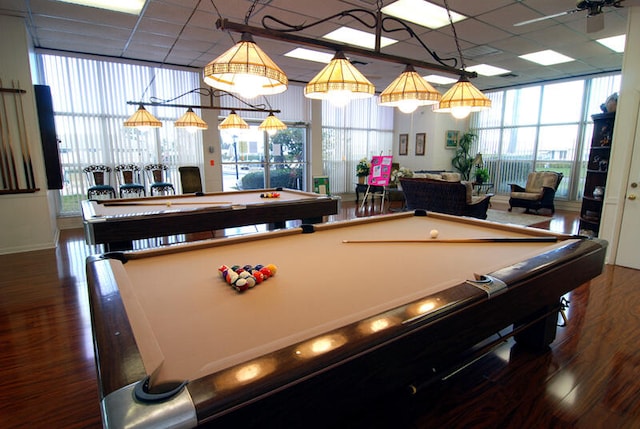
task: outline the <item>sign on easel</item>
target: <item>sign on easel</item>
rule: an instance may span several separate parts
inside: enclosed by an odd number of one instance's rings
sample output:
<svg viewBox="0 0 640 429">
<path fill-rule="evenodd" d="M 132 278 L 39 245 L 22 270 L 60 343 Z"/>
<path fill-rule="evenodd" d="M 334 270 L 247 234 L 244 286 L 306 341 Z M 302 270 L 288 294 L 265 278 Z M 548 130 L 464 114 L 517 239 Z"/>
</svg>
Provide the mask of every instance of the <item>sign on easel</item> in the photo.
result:
<svg viewBox="0 0 640 429">
<path fill-rule="evenodd" d="M 373 186 L 387 186 L 390 181 L 392 166 L 392 156 L 373 156 L 371 163 L 370 173 L 368 177 L 368 185 Z"/>
</svg>

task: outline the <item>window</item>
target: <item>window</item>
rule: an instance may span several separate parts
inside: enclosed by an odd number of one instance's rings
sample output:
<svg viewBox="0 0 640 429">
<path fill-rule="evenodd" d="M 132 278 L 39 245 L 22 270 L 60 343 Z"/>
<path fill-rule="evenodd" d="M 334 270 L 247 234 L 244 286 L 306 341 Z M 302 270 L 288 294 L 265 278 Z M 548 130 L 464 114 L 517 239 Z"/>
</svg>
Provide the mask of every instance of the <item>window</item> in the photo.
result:
<svg viewBox="0 0 640 429">
<path fill-rule="evenodd" d="M 492 108 L 473 116 L 471 126 L 478 135 L 478 151 L 483 154 L 483 161 L 490 172 L 497 193 L 509 194 L 509 183 L 525 184 L 529 171 L 540 170 L 563 172 L 564 178 L 556 194 L 558 198 L 573 200 L 580 199 L 583 190 L 585 171 L 592 126 L 591 115 L 601 112 L 600 105 L 611 94 L 619 90 L 620 74 L 519 88 L 509 89 L 486 93 L 492 101 Z"/>
<path fill-rule="evenodd" d="M 90 164 L 105 164 L 112 167 L 121 163 L 134 163 L 142 166 L 149 163 L 163 162 L 169 165 L 168 180 L 178 187 L 179 177 L 177 169 L 179 165 L 202 165 L 202 133 L 192 133 L 174 128 L 173 123 L 182 113 L 179 109 L 168 107 L 157 107 L 147 108 L 163 123 L 163 127 L 145 133 L 123 127 L 123 123 L 137 108 L 133 105 L 128 105 L 126 101 L 138 101 L 144 97 L 147 101 L 151 97 L 163 98 L 185 93 L 199 86 L 199 73 L 195 72 L 52 55 L 39 55 L 44 83 L 51 87 L 56 128 L 58 136 L 64 182 L 60 195 L 59 215 L 79 214 L 81 200 L 86 198 L 87 183 L 81 169 Z M 199 104 L 198 96 L 193 94 L 180 100 L 185 104 Z"/>
</svg>

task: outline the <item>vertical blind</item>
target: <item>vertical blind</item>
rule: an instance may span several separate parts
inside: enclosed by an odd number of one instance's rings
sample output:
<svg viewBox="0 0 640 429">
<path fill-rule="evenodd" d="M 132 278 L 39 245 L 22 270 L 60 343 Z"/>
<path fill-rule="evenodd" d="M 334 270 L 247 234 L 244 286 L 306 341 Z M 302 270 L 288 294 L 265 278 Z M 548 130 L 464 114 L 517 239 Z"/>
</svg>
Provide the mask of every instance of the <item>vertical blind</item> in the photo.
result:
<svg viewBox="0 0 640 429">
<path fill-rule="evenodd" d="M 616 74 L 491 92 L 485 93 L 492 101 L 492 108 L 474 115 L 471 120 L 471 127 L 478 136 L 478 152 L 482 153 L 485 166 L 489 169 L 490 181 L 496 184 L 495 189 L 497 193 L 507 194 L 510 190 L 509 183 L 525 184 L 529 171 L 548 170 L 564 173 L 564 178 L 556 194 L 558 198 L 577 200 L 582 196 L 586 166 L 586 155 L 590 142 L 592 126 L 591 115 L 601 113 L 600 104 L 620 88 L 620 75 Z"/>
<path fill-rule="evenodd" d="M 181 109 L 166 107 L 148 107 L 147 109 L 163 123 L 163 127 L 145 133 L 124 127 L 123 122 L 136 110 L 136 106 L 128 105 L 126 101 L 147 101 L 152 97 L 167 99 L 187 92 L 199 86 L 199 73 L 195 72 L 45 54 L 38 56 L 43 74 L 43 82 L 51 88 L 56 129 L 58 137 L 64 183 L 61 193 L 60 215 L 79 213 L 79 202 L 86 197 L 88 183 L 82 172 L 83 167 L 93 164 L 105 164 L 111 166 L 126 163 L 138 164 L 142 168 L 145 164 L 161 162 L 169 166 L 168 180 L 177 184 L 179 180 L 177 167 L 181 165 L 202 165 L 202 133 L 191 133 L 174 127 L 173 122 L 184 113 Z M 200 104 L 199 96 L 191 94 L 180 99 L 180 104 Z"/>
<path fill-rule="evenodd" d="M 392 154 L 394 110 L 393 108 L 378 106 L 377 97 L 373 97 L 369 99 L 351 101 L 347 106 L 339 108 L 326 101 L 322 101 L 322 115 L 323 119 L 322 130 L 322 146 L 324 174 L 329 177 L 332 192 L 337 193 L 353 192 L 357 162 L 363 158 L 371 159 L 373 155 L 388 155 Z"/>
</svg>

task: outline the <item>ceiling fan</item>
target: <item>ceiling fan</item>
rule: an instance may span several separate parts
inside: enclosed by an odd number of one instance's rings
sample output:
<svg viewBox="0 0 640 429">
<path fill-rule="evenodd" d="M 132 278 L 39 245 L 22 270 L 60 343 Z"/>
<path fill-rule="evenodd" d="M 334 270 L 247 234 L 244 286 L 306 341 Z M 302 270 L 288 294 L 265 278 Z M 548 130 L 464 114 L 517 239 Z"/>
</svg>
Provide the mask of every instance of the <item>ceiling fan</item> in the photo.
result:
<svg viewBox="0 0 640 429">
<path fill-rule="evenodd" d="M 626 0 L 577 0 L 575 8 L 566 11 L 529 20 L 521 22 L 515 23 L 514 26 L 520 26 L 558 17 L 571 14 L 578 12 L 587 11 L 587 32 L 590 33 L 599 31 L 604 28 L 604 19 L 603 8 L 607 7 L 622 8 L 622 3 Z"/>
</svg>

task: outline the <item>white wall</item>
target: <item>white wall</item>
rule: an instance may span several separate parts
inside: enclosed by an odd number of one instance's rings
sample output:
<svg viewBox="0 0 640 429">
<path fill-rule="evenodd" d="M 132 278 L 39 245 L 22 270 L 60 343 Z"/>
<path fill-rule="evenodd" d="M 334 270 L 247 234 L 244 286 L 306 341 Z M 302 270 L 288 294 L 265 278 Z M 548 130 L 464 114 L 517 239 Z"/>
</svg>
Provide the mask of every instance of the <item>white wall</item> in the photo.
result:
<svg viewBox="0 0 640 429">
<path fill-rule="evenodd" d="M 23 19 L 18 17 L 0 16 L 0 26 L 2 30 L 0 41 L 0 77 L 5 87 L 10 87 L 12 81 L 19 81 L 21 88 L 27 91 L 22 97 L 24 109 L 28 145 L 33 166 L 36 186 L 40 190 L 34 193 L 0 194 L 0 254 L 10 253 L 56 247 L 58 232 L 55 220 L 55 211 L 52 207 L 55 200 L 52 194 L 57 191 L 47 191 L 47 186 L 31 76 L 29 59 L 31 48 Z"/>
<path fill-rule="evenodd" d="M 419 170 L 454 170 L 450 162 L 456 151 L 445 148 L 445 138 L 447 130 L 458 130 L 462 133 L 468 130 L 469 119 L 457 120 L 447 113 L 433 113 L 431 106 L 425 106 L 410 114 L 405 114 L 396 109 L 394 120 L 394 139 L 393 152 L 394 162 L 398 162 L 402 167 L 406 167 L 414 171 Z M 415 156 L 415 147 L 416 133 L 426 133 L 426 147 L 424 156 Z M 409 134 L 408 156 L 400 156 L 398 152 L 399 134 Z"/>
</svg>

